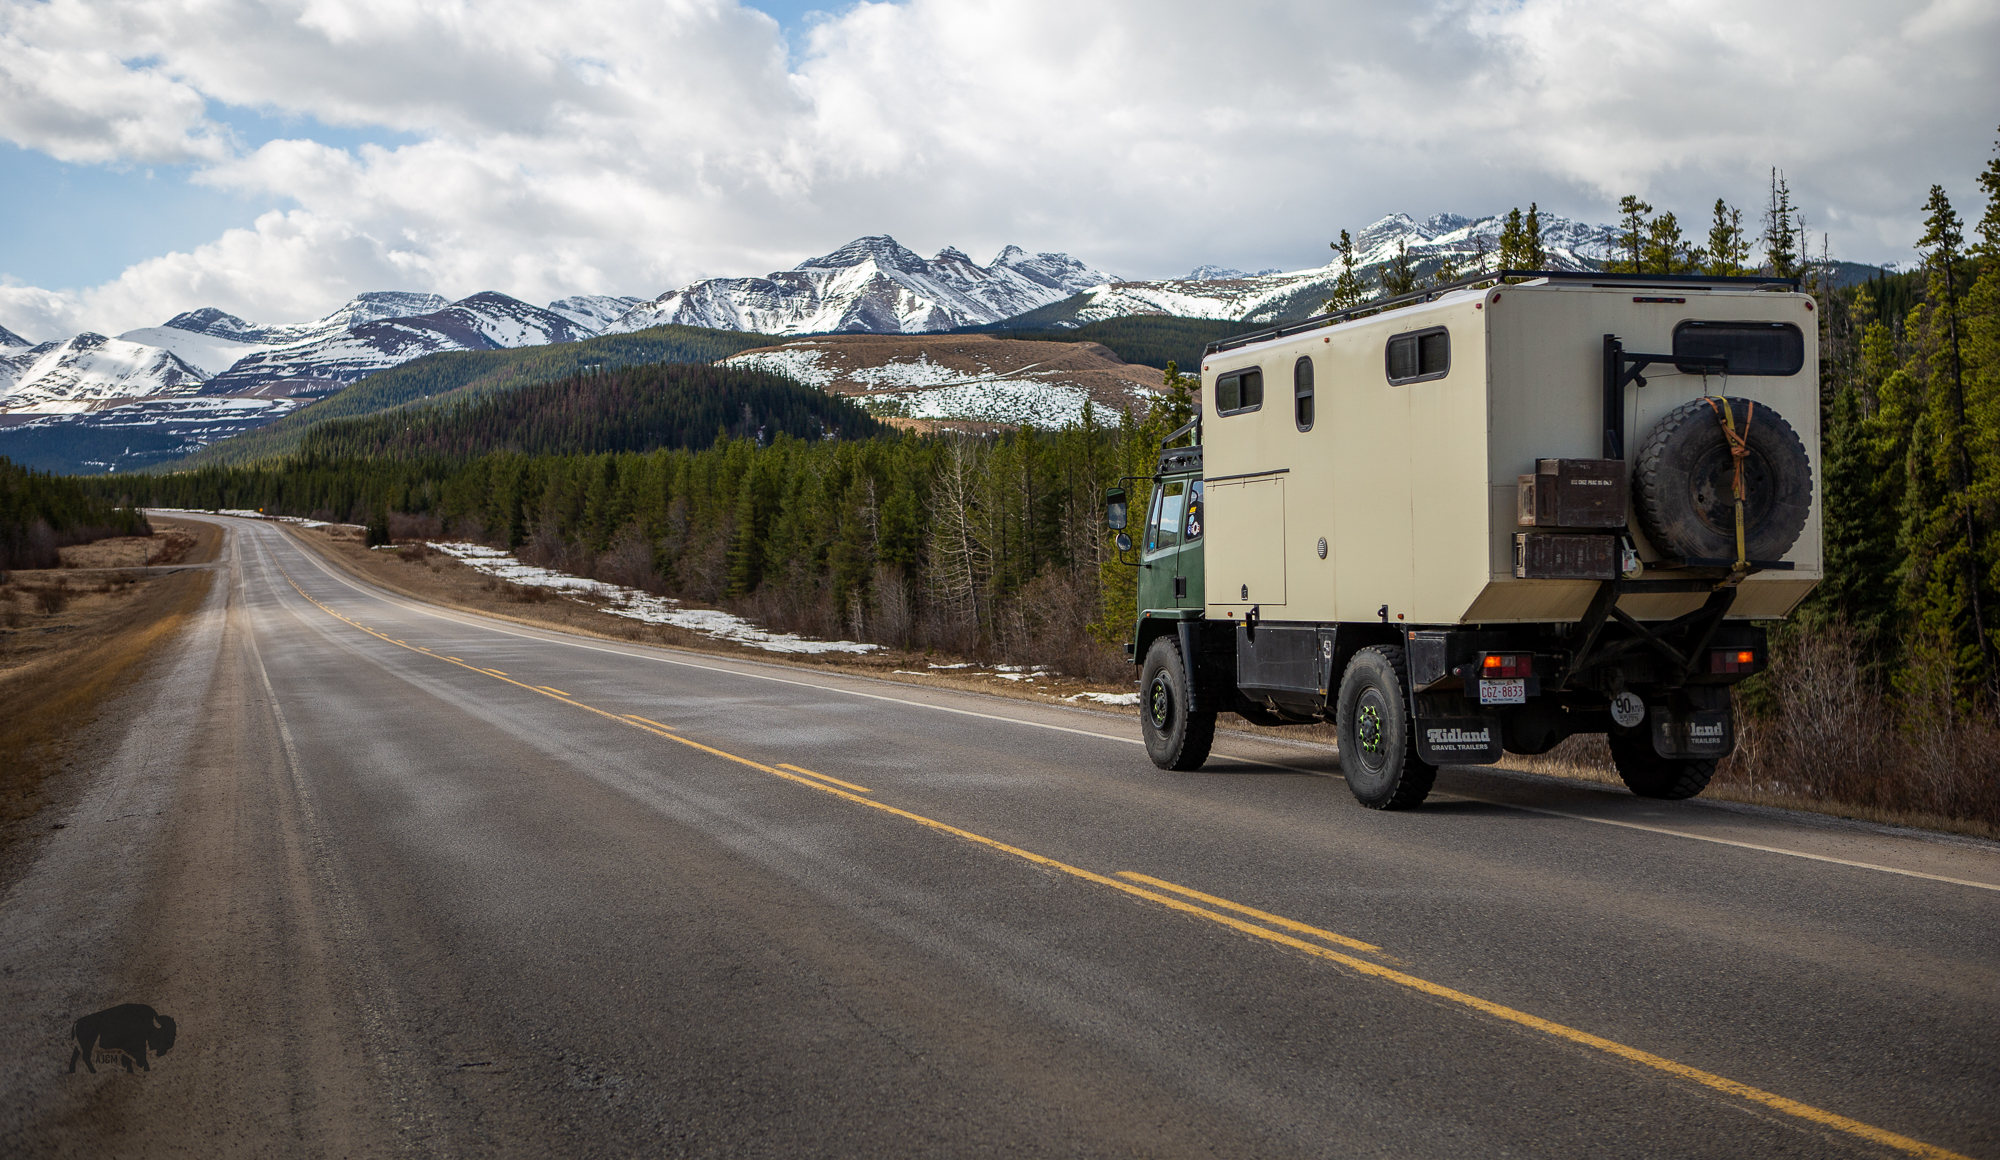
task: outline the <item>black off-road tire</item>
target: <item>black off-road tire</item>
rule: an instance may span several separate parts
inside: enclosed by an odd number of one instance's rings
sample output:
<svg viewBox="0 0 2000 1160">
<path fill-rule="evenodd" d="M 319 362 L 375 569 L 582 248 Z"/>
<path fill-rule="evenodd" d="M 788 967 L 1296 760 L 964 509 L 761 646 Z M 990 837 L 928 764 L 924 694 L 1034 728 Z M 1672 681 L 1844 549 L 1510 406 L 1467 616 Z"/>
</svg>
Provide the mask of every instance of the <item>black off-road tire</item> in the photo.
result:
<svg viewBox="0 0 2000 1160">
<path fill-rule="evenodd" d="M 1699 398 L 1678 407 L 1662 419 L 1646 437 L 1635 460 L 1633 482 L 1636 515 L 1650 543 L 1669 556 L 1735 560 L 1736 552 L 1733 480 L 1734 463 L 1718 410 Z M 1748 430 L 1749 455 L 1745 464 L 1745 521 L 1747 556 L 1753 560 L 1777 561 L 1797 541 L 1809 513 L 1813 490 L 1812 468 L 1805 447 L 1789 423 L 1771 407 L 1740 398 L 1726 398 L 1738 433 Z"/>
<path fill-rule="evenodd" d="M 1161 769 L 1184 771 L 1199 770 L 1211 750 L 1216 724 L 1216 712 L 1188 712 L 1189 677 L 1176 642 L 1160 637 L 1148 649 L 1142 671 L 1140 712 L 1143 738 L 1150 758 Z"/>
<path fill-rule="evenodd" d="M 1408 694 L 1408 680 L 1404 649 L 1399 646 L 1375 646 L 1359 651 L 1346 667 L 1337 697 L 1337 734 L 1341 765 L 1351 793 L 1362 805 L 1376 809 L 1407 809 L 1421 804 L 1434 784 L 1437 768 L 1418 759 Z"/>
<path fill-rule="evenodd" d="M 1718 765 L 1717 758 L 1673 759 L 1659 757 L 1648 732 L 1640 730 L 1628 733 L 1613 732 L 1606 736 L 1614 762 L 1622 780 L 1635 795 L 1658 800 L 1684 800 L 1698 795 L 1706 788 Z"/>
</svg>

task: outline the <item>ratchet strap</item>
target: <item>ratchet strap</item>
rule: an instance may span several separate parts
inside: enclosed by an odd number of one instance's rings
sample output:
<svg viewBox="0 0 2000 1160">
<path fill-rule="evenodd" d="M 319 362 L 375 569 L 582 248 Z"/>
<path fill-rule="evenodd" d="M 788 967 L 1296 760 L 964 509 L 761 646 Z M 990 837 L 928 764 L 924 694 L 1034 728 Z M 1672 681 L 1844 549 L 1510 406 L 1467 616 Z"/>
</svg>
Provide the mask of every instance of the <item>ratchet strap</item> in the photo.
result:
<svg viewBox="0 0 2000 1160">
<path fill-rule="evenodd" d="M 1736 430 L 1733 418 L 1733 411 L 1727 399 L 1705 395 L 1704 400 L 1719 416 L 1734 462 L 1733 487 L 1735 525 L 1736 559 L 1733 570 L 1739 577 L 1749 571 L 1746 542 L 1744 465 L 1749 453 L 1747 438 L 1754 419 L 1755 400 L 1746 400 L 1746 419 L 1741 436 Z"/>
</svg>

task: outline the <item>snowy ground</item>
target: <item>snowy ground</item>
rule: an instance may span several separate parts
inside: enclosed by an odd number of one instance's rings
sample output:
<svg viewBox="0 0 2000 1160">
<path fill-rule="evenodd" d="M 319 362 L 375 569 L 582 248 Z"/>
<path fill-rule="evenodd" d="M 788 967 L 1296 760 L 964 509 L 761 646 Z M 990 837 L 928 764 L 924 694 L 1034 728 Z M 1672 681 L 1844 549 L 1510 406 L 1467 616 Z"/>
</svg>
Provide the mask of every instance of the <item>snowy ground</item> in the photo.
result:
<svg viewBox="0 0 2000 1160">
<path fill-rule="evenodd" d="M 796 654 L 865 653 L 880 649 L 880 645 L 843 641 L 820 641 L 789 633 L 774 633 L 732 614 L 718 610 L 686 607 L 678 600 L 651 595 L 640 590 L 607 584 L 523 563 L 504 551 L 466 542 L 431 542 L 429 546 L 480 572 L 519 586 L 551 588 L 599 603 L 599 611 L 648 623 L 664 624 L 767 651 Z"/>
</svg>

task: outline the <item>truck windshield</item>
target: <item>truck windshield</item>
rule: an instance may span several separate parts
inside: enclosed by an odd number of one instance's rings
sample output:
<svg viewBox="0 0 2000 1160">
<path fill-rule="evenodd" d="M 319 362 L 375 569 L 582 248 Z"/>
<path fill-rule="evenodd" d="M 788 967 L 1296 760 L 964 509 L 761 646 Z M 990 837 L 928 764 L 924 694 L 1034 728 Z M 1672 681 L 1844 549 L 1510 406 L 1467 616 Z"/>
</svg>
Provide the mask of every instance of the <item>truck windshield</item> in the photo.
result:
<svg viewBox="0 0 2000 1160">
<path fill-rule="evenodd" d="M 1163 484 L 1156 501 L 1154 515 L 1148 530 L 1147 550 L 1154 551 L 1178 546 L 1181 541 L 1182 520 L 1186 509 L 1187 485 L 1185 480 Z"/>
</svg>

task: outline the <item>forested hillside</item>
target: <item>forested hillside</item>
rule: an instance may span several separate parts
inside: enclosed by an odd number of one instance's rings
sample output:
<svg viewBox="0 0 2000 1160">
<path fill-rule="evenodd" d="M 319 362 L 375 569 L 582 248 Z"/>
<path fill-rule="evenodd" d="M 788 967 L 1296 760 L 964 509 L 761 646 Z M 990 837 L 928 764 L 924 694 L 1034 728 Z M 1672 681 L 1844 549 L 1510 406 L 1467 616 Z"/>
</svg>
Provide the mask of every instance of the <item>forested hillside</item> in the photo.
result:
<svg viewBox="0 0 2000 1160">
<path fill-rule="evenodd" d="M 0 456 L 0 574 L 9 568 L 34 569 L 58 567 L 60 547 L 118 535 L 151 535 L 144 516 L 128 507 L 116 506 L 117 500 L 72 478 L 56 477 L 20 467 Z"/>
<path fill-rule="evenodd" d="M 984 333 L 999 338 L 1062 342 L 1095 342 L 1107 347 L 1127 362 L 1164 369 L 1170 361 L 1185 367 L 1197 367 L 1207 342 L 1263 328 L 1269 323 L 1179 317 L 1160 315 L 1134 315 L 1102 320 L 1071 329 L 1037 325 L 1038 311 L 1012 319 L 982 327 L 968 328 L 961 333 Z"/>
<path fill-rule="evenodd" d="M 650 451 L 661 448 L 707 447 L 721 435 L 766 443 L 783 435 L 807 441 L 828 437 L 865 438 L 881 433 L 883 426 L 853 402 L 769 373 L 696 364 L 666 364 L 588 373 L 557 381 L 355 418 L 328 421 L 303 433 L 296 455 L 311 460 L 442 457 L 462 459 L 499 451 L 536 455 Z"/>
<path fill-rule="evenodd" d="M 588 372 L 651 364 L 706 363 L 771 342 L 765 335 L 681 326 L 665 326 L 576 342 L 504 350 L 447 352 L 431 355 L 373 375 L 260 430 L 213 445 L 168 468 L 249 463 L 291 453 L 306 432 L 326 422 L 377 413 L 408 404 L 450 395 L 472 396 L 571 377 Z"/>
</svg>

